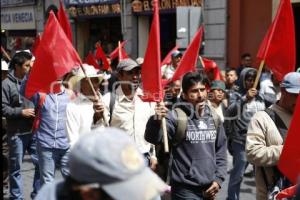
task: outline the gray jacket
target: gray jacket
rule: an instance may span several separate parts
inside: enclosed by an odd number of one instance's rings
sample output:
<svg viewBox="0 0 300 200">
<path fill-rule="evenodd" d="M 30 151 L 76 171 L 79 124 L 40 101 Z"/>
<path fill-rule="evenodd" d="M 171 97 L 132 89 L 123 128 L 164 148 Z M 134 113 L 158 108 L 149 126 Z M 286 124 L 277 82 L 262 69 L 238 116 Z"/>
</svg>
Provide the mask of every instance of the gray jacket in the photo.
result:
<svg viewBox="0 0 300 200">
<path fill-rule="evenodd" d="M 23 134 L 30 133 L 32 128 L 33 122 L 33 118 L 24 118 L 22 115 L 22 110 L 28 108 L 34 108 L 34 107 L 33 103 L 24 97 L 20 95 L 20 92 L 21 80 L 20 80 L 14 76 L 14 71 L 12 70 L 8 72 L 8 77 L 2 81 L 2 111 L 3 117 L 6 117 L 7 123 L 7 132 L 9 135 L 16 134 Z"/>
<path fill-rule="evenodd" d="M 246 96 L 247 91 L 245 87 L 245 77 L 247 73 L 251 70 L 255 70 L 251 68 L 246 68 L 241 72 L 240 79 L 239 78 L 241 84 L 242 83 L 240 87 L 240 91 L 238 92 L 234 92 L 232 96 L 230 98 L 230 104 L 226 110 L 226 114 L 227 120 L 231 121 L 232 130 L 231 134 L 228 135 L 230 139 L 231 140 L 245 145 L 247 131 L 250 120 L 255 113 L 259 111 L 265 110 L 265 105 L 264 98 L 261 94 L 260 96 L 259 94 L 250 101 L 247 101 Z"/>
</svg>

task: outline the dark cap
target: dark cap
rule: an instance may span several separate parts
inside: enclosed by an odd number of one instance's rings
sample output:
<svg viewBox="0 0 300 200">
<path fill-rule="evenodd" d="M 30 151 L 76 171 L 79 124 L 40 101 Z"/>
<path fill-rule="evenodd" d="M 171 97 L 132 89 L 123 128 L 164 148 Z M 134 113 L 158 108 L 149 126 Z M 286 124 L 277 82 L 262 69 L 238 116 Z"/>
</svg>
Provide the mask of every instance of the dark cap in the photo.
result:
<svg viewBox="0 0 300 200">
<path fill-rule="evenodd" d="M 224 93 L 226 88 L 225 87 L 225 83 L 224 82 L 219 80 L 216 80 L 212 82 L 211 85 L 211 90 L 216 89 L 220 89 L 224 91 Z"/>
</svg>

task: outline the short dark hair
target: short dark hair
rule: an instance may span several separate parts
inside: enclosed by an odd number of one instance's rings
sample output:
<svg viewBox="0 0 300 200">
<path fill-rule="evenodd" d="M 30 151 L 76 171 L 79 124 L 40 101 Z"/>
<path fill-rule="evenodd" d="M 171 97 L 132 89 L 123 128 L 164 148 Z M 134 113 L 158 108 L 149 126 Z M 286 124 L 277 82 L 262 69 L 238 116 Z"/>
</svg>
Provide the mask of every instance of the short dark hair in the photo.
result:
<svg viewBox="0 0 300 200">
<path fill-rule="evenodd" d="M 225 74 L 229 73 L 230 71 L 234 71 L 237 75 L 236 69 L 231 67 L 227 67 L 225 70 Z"/>
<path fill-rule="evenodd" d="M 251 69 L 247 72 L 246 72 L 245 76 L 245 80 L 250 79 L 248 78 L 252 78 L 255 79 L 256 77 L 257 72 L 256 71 L 255 69 Z"/>
<path fill-rule="evenodd" d="M 22 51 L 17 53 L 16 53 L 11 60 L 9 66 L 10 69 L 15 69 L 15 67 L 16 65 L 21 66 L 28 60 L 31 60 L 32 58 L 32 54 L 28 52 L 24 51 Z"/>
<path fill-rule="evenodd" d="M 50 4 L 45 12 L 45 20 L 46 22 L 49 17 L 50 13 L 50 11 L 54 11 L 52 12 L 56 15 L 54 16 L 57 16 L 58 9 L 56 5 L 52 4 L 51 5 Z"/>
<path fill-rule="evenodd" d="M 201 84 L 205 85 L 209 82 L 207 82 L 207 77 L 202 74 L 203 73 L 195 72 L 188 72 L 183 76 L 182 83 L 182 89 L 183 93 L 187 93 L 187 92 L 191 87 L 200 82 Z"/>
<path fill-rule="evenodd" d="M 251 54 L 249 53 L 244 53 L 241 55 L 241 59 L 243 59 L 247 57 L 251 57 Z"/>
</svg>

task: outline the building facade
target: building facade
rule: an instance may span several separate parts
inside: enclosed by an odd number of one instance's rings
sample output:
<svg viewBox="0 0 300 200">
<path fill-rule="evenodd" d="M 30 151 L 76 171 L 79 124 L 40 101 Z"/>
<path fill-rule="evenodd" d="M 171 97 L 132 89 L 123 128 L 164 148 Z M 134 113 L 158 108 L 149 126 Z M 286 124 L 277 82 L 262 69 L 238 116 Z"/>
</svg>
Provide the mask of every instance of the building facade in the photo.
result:
<svg viewBox="0 0 300 200">
<path fill-rule="evenodd" d="M 205 30 L 203 56 L 215 60 L 222 69 L 228 66 L 237 67 L 240 63 L 240 58 L 243 53 L 250 53 L 254 60 L 261 42 L 276 13 L 280 0 L 208 0 L 159 0 L 162 59 L 177 43 L 180 50 L 184 51 L 202 22 L 205 24 Z M 63 0 L 64 4 L 69 16 L 73 32 L 73 43 L 83 59 L 89 51 L 94 51 L 96 42 L 100 42 L 104 50 L 108 55 L 117 45 L 119 40 L 126 40 L 125 50 L 132 58 L 143 57 L 146 49 L 152 17 L 152 7 L 151 0 Z M 9 49 L 26 48 L 32 44 L 35 36 L 43 31 L 45 20 L 45 13 L 48 7 L 52 5 L 59 7 L 59 0 L 1 0 L 1 44 Z M 296 34 L 296 49 L 300 49 L 300 0 L 291 0 L 294 10 Z M 300 63 L 299 52 L 297 54 L 297 67 Z M 258 65 L 255 61 L 253 65 Z"/>
</svg>

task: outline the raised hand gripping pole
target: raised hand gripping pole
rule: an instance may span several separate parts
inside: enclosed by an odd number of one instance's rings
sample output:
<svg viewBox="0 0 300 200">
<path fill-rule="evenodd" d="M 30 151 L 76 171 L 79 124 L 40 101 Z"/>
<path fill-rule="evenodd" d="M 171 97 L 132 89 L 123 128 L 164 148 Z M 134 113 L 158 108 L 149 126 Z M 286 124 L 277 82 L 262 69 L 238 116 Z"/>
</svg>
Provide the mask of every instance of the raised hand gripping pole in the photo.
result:
<svg viewBox="0 0 300 200">
<path fill-rule="evenodd" d="M 81 64 L 80 65 L 80 66 L 84 74 L 87 79 L 90 86 L 93 92 L 94 96 L 97 101 L 97 102 L 101 102 L 102 101 L 102 97 L 101 93 L 99 93 L 99 97 L 97 94 L 95 90 L 89 77 L 88 78 L 85 70 Z M 106 109 L 104 108 L 103 118 L 104 122 L 104 124 L 107 128 L 109 125 L 109 124 L 105 114 L 106 113 Z"/>
</svg>

